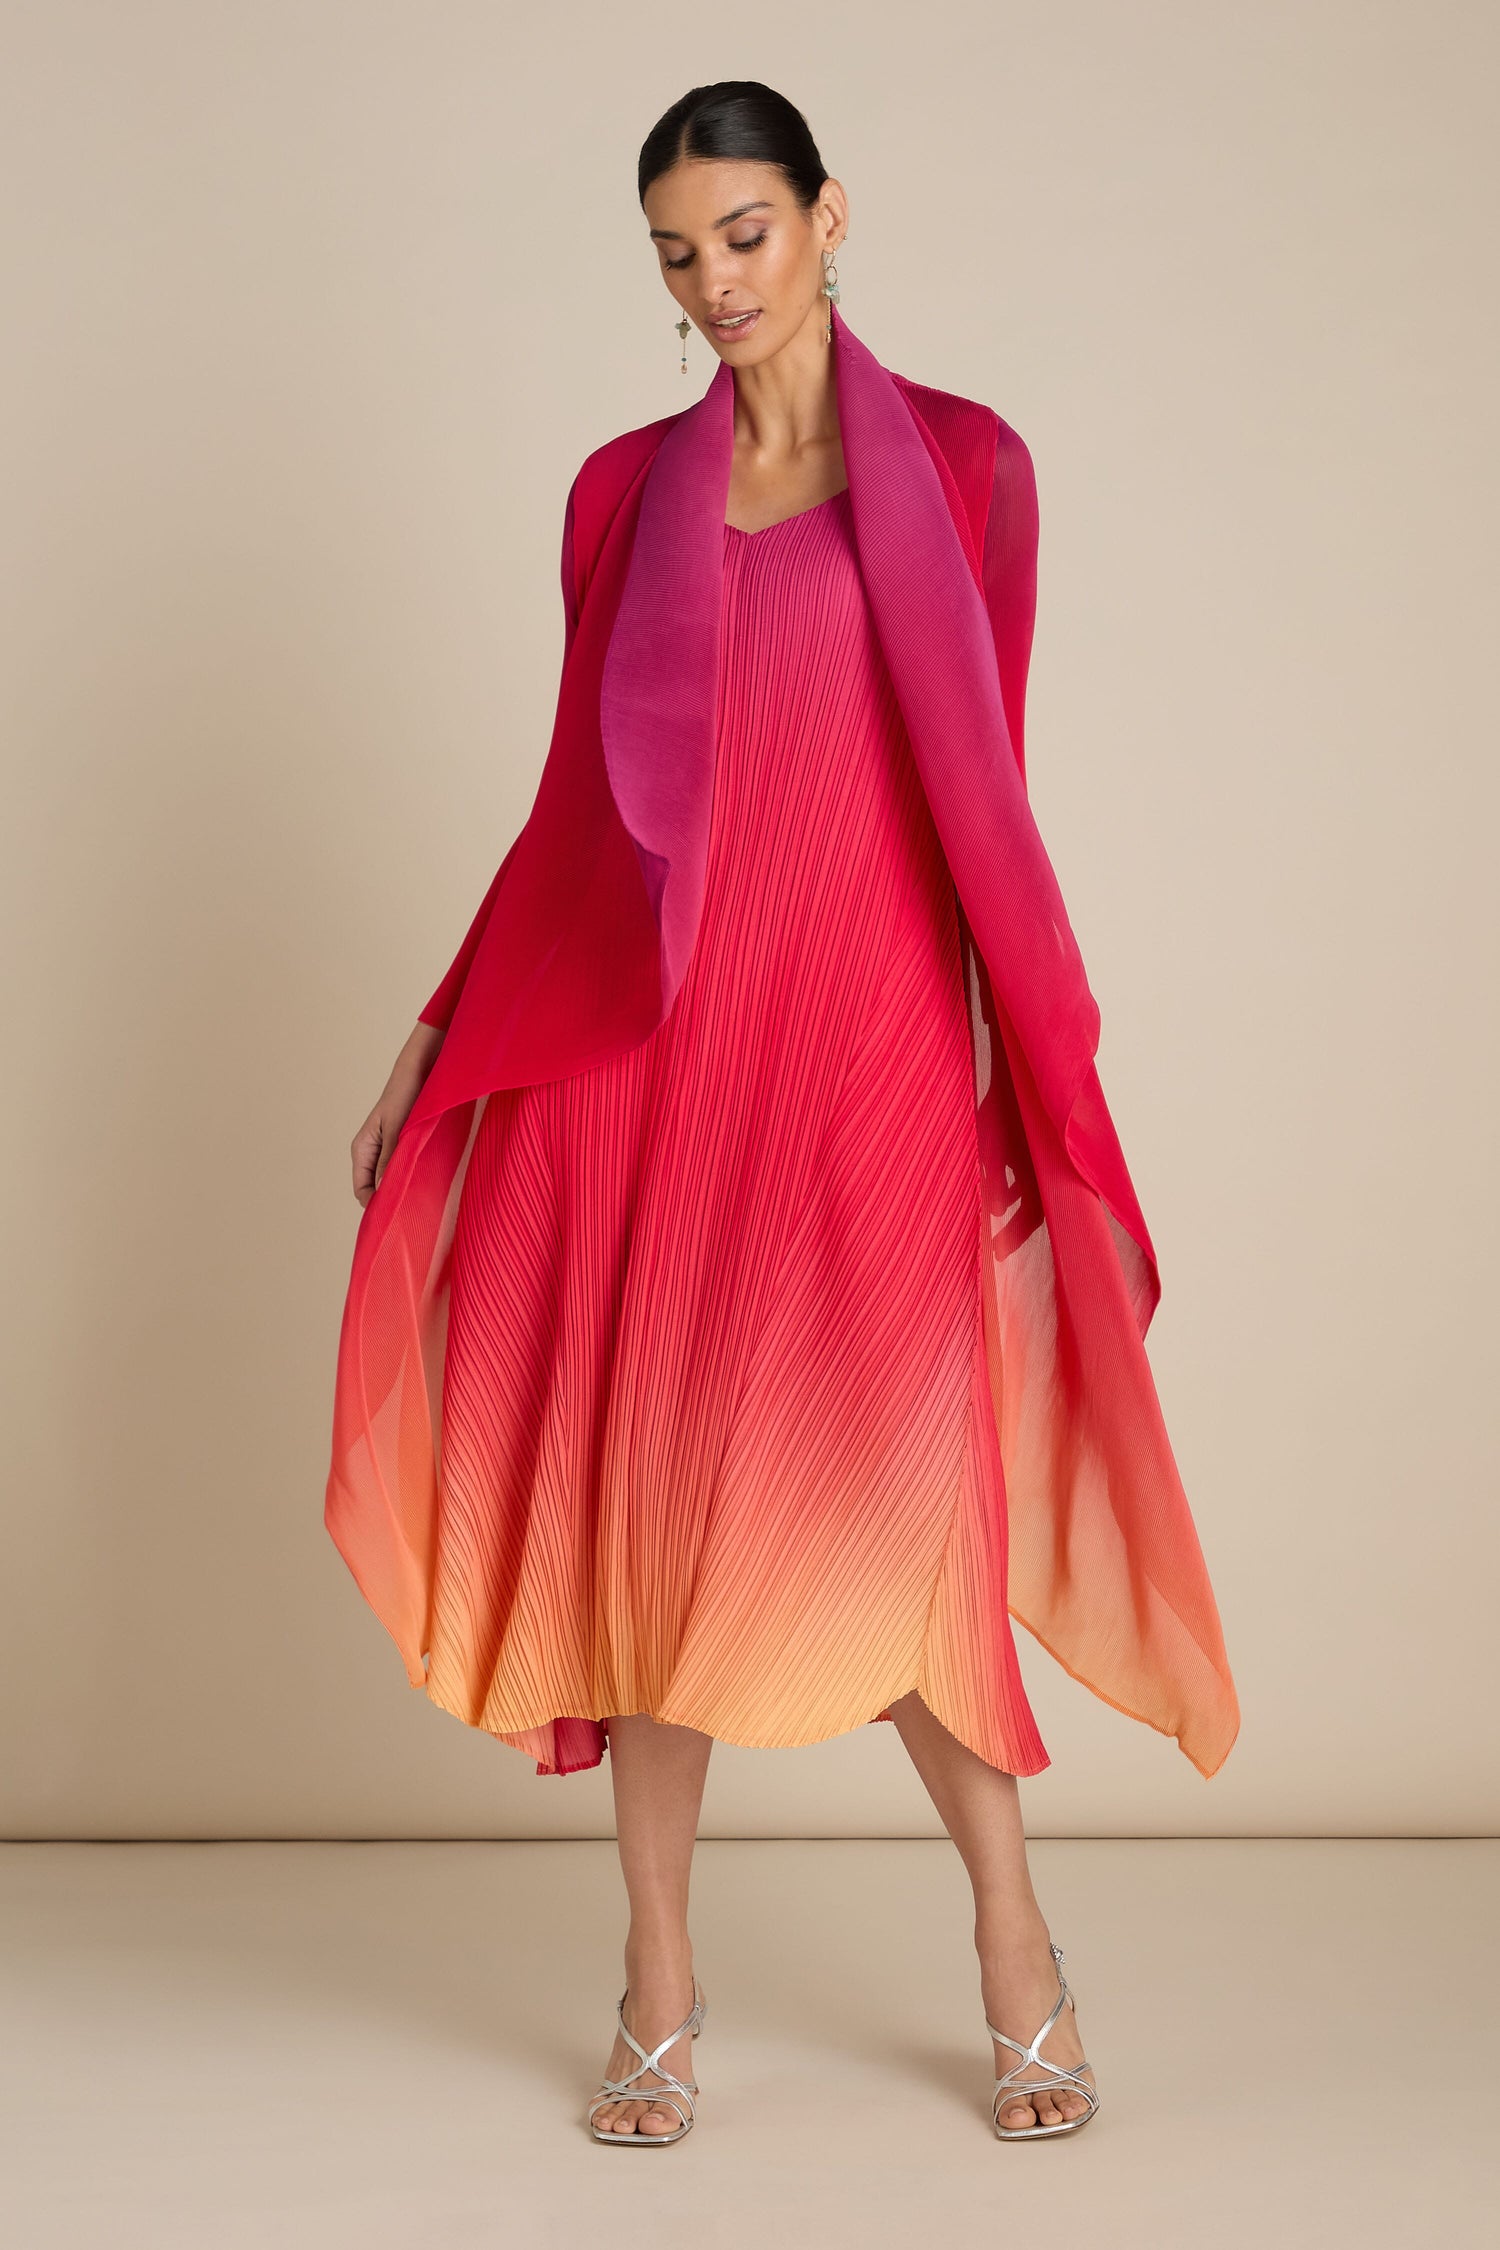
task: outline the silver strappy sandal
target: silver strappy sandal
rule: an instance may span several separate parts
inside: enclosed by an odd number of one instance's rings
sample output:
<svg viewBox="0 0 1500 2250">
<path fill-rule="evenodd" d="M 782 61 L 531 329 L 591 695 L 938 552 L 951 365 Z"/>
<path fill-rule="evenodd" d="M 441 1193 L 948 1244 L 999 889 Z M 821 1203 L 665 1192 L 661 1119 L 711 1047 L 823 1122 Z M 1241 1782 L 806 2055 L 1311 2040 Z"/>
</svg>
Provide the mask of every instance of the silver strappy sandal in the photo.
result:
<svg viewBox="0 0 1500 2250">
<path fill-rule="evenodd" d="M 1055 2024 L 1065 2003 L 1074 2007 L 1071 1991 L 1062 1975 L 1063 1950 L 1054 1943 L 1049 1944 L 1059 1985 L 1058 2000 L 1028 2048 L 986 2023 L 991 2038 L 1018 2053 L 1023 2060 L 1002 2076 L 995 2078 L 992 2113 L 996 2133 L 1001 2139 L 1049 2137 L 1076 2131 L 1089 2121 L 1099 2107 L 1097 2092 L 1079 2073 L 1092 2067 L 1085 2061 L 1069 2068 L 1050 2062 L 1039 2054 L 1041 2042 Z M 1065 2087 L 1083 2094 L 1089 2106 L 1075 2117 L 1052 2124 L 1035 2123 L 1024 2127 L 1005 2127 L 999 2124 L 1001 2109 L 1017 2097 L 1028 2100 L 1040 2092 Z M 1052 2074 L 1046 2079 L 1022 2081 L 1019 2074 L 1033 2064 Z"/>
<path fill-rule="evenodd" d="M 699 2090 L 695 2080 L 683 2080 L 664 2070 L 660 2059 L 688 2030 L 696 2040 L 706 2015 L 706 2003 L 695 1975 L 693 1982 L 694 2005 L 685 2021 L 648 2052 L 641 2046 L 624 2022 L 624 2007 L 629 1987 L 616 2005 L 620 2030 L 628 2045 L 641 2059 L 637 2067 L 620 2080 L 604 2079 L 588 2107 L 588 2123 L 594 2140 L 616 2146 L 666 2146 L 686 2136 L 696 2118 L 694 2098 Z M 640 2131 L 638 2124 L 627 2133 L 599 2129 L 593 2122 L 598 2109 L 625 2098 L 671 2107 L 683 2121 L 678 2128 L 662 2133 Z M 666 2082 L 658 2087 L 635 2086 L 635 2082 L 649 2069 Z"/>
</svg>

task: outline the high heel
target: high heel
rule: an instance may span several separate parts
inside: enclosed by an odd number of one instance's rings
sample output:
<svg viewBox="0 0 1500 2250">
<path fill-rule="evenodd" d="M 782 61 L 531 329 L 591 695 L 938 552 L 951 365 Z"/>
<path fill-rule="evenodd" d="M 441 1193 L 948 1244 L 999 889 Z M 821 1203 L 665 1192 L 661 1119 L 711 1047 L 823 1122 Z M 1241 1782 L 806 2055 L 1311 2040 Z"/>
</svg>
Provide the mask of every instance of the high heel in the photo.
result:
<svg viewBox="0 0 1500 2250">
<path fill-rule="evenodd" d="M 664 2069 L 660 2057 L 687 2032 L 696 2040 L 706 2016 L 706 2001 L 694 1975 L 694 2004 L 685 2021 L 647 2052 L 625 2025 L 624 2007 L 629 1987 L 616 2005 L 621 2034 L 641 2062 L 622 2079 L 603 2079 L 587 2110 L 590 2132 L 596 2141 L 619 2146 L 646 2145 L 663 2147 L 684 2138 L 696 2120 L 695 2099 L 699 2091 L 695 2080 L 682 2080 Z M 593 2122 L 598 2110 L 624 2098 L 671 2107 L 683 2121 L 678 2128 L 662 2133 L 640 2131 L 638 2124 L 627 2133 L 599 2129 Z M 646 2071 L 652 2071 L 666 2082 L 658 2087 L 634 2086 Z"/>
<path fill-rule="evenodd" d="M 1027 2048 L 986 2021 L 986 2028 L 992 2039 L 1012 2049 L 1023 2059 L 1007 2073 L 995 2079 L 991 2111 L 997 2136 L 1003 2139 L 1050 2137 L 1078 2130 L 1092 2118 L 1099 2106 L 1096 2090 L 1078 2074 L 1092 2067 L 1085 2061 L 1066 2067 L 1048 2061 L 1039 2054 L 1041 2042 L 1055 2024 L 1065 2003 L 1074 2008 L 1072 1993 L 1062 1974 L 1063 1950 L 1054 1943 L 1049 1944 L 1059 1985 L 1058 1997 L 1048 2017 Z M 1004 2127 L 999 2123 L 1001 2108 L 1018 2098 L 1029 2100 L 1038 2093 L 1064 2087 L 1083 2094 L 1089 2106 L 1075 2117 L 1052 2124 L 1035 2123 L 1024 2127 Z M 1033 2064 L 1053 2074 L 1044 2080 L 1021 2081 L 1018 2074 Z"/>
</svg>

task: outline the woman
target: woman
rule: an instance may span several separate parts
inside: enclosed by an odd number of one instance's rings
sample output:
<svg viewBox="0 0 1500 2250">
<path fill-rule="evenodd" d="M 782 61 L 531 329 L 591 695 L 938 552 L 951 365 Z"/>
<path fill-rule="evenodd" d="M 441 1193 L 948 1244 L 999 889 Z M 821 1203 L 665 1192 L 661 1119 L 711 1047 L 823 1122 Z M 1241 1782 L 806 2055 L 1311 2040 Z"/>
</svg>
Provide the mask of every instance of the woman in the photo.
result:
<svg viewBox="0 0 1500 2250">
<path fill-rule="evenodd" d="M 639 157 L 639 197 L 684 343 L 696 326 L 720 361 L 697 405 L 609 441 L 584 461 L 569 493 L 561 555 L 566 631 L 556 727 L 534 806 L 352 1149 L 362 1219 L 342 1334 L 327 1526 L 429 1697 L 560 1774 L 610 1760 L 630 1918 L 618 2035 L 588 2121 L 608 2146 L 670 2146 L 695 2120 L 691 2048 L 704 2014 L 687 1928 L 689 1870 L 711 1741 L 791 1745 L 891 1719 L 963 1857 L 974 1888 L 981 1999 L 996 2053 L 994 2128 L 1005 2139 L 1076 2131 L 1098 2107 L 1060 1962 L 1029 1878 L 1016 1778 L 1048 1764 L 1015 1659 L 1012 1611 L 1096 1694 L 1173 1736 L 1205 1775 L 1228 1755 L 1238 1715 L 1212 1594 L 1141 1346 L 1160 1289 L 1154 1256 L 1093 1067 L 1099 1017 L 1025 793 L 1021 718 L 1033 620 L 1036 519 L 1030 454 L 989 407 L 889 375 L 833 308 L 849 206 L 793 105 L 755 81 L 693 89 L 651 131 Z"/>
</svg>

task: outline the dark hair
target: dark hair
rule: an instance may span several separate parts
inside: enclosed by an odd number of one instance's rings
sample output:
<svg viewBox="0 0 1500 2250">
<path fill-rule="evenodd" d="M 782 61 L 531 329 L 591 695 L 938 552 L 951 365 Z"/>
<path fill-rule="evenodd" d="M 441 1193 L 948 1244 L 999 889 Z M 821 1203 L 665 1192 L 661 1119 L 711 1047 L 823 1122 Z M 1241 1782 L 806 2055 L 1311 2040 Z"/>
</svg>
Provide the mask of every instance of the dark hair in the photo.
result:
<svg viewBox="0 0 1500 2250">
<path fill-rule="evenodd" d="M 726 81 L 694 88 L 672 105 L 652 128 L 642 146 L 638 162 L 638 194 L 643 207 L 647 188 L 684 158 L 753 161 L 774 164 L 784 173 L 801 208 L 810 209 L 828 176 L 804 116 L 788 99 L 758 81 Z"/>
</svg>

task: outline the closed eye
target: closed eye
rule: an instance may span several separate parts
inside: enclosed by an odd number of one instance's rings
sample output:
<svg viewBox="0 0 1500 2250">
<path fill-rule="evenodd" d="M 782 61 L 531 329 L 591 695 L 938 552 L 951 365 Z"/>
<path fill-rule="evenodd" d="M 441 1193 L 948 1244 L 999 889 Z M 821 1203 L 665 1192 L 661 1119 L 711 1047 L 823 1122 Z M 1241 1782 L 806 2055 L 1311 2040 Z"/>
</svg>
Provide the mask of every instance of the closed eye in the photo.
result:
<svg viewBox="0 0 1500 2250">
<path fill-rule="evenodd" d="M 766 239 L 767 230 L 763 230 L 754 237 L 740 242 L 732 242 L 728 245 L 733 251 L 746 252 L 756 250 Z M 695 253 L 690 252 L 685 256 L 677 260 L 669 259 L 664 260 L 665 270 L 683 270 L 692 264 Z"/>
</svg>

